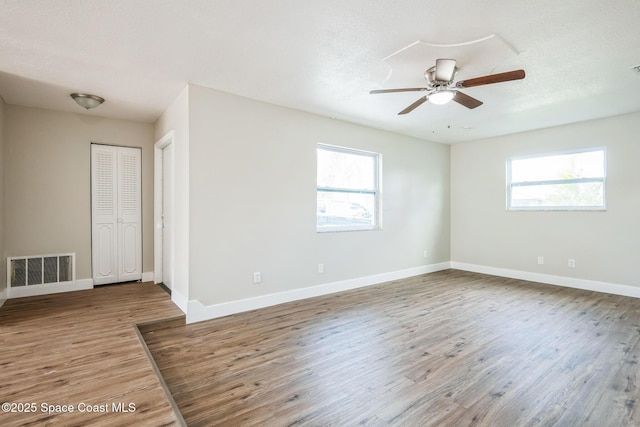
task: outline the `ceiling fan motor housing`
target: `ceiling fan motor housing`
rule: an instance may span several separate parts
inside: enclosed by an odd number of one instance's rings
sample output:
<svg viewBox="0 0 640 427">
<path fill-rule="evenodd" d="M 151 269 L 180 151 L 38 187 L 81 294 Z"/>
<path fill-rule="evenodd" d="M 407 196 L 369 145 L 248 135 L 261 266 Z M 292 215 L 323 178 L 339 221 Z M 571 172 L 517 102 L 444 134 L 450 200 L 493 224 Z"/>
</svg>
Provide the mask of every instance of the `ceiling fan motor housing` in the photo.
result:
<svg viewBox="0 0 640 427">
<path fill-rule="evenodd" d="M 458 67 L 455 67 L 450 79 L 450 80 L 446 81 L 436 80 L 436 67 L 434 66 L 426 70 L 424 74 L 425 78 L 428 82 L 428 86 L 431 88 L 442 86 L 449 86 L 453 82 L 455 75 L 458 71 Z"/>
</svg>

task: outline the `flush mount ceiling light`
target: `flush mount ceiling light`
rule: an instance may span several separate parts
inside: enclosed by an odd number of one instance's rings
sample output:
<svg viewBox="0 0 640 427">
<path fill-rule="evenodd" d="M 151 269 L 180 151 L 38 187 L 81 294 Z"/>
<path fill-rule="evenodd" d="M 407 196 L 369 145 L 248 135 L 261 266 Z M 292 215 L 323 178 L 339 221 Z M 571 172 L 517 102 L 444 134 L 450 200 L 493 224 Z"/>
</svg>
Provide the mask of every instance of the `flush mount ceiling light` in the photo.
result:
<svg viewBox="0 0 640 427">
<path fill-rule="evenodd" d="M 94 95 L 77 93 L 73 93 L 69 96 L 71 96 L 77 104 L 84 108 L 88 110 L 97 107 L 102 104 L 105 100 L 101 97 Z"/>
</svg>

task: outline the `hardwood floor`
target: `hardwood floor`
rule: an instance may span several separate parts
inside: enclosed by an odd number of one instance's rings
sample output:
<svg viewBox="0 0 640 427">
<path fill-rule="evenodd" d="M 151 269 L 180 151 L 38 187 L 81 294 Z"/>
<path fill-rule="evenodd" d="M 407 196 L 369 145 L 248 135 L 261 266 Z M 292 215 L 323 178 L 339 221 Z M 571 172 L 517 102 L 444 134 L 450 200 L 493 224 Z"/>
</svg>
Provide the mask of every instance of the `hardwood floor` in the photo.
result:
<svg viewBox="0 0 640 427">
<path fill-rule="evenodd" d="M 15 403 L 12 409 L 31 412 L 12 413 L 0 412 L 0 426 L 54 425 L 59 426 L 132 426 L 162 426 L 179 425 L 172 409 L 148 360 L 133 323 L 165 318 L 181 314 L 164 291 L 150 283 L 135 283 L 100 287 L 92 290 L 8 300 L 0 310 L 0 401 Z M 52 415 L 42 411 L 50 405 L 73 405 L 74 412 L 59 412 L 67 408 L 54 406 Z M 86 412 L 92 409 L 109 412 Z"/>
<path fill-rule="evenodd" d="M 191 426 L 509 426 L 640 426 L 640 300 L 451 270 L 395 282 L 263 309 L 190 325 L 172 319 L 139 327 L 187 423 Z"/>
<path fill-rule="evenodd" d="M 395 282 L 263 309 L 187 326 L 163 290 L 149 283 L 101 287 L 94 290 L 10 300 L 0 310 L 0 401 L 36 404 L 35 413 L 0 413 L 1 426 L 56 425 L 72 426 L 179 425 L 181 416 L 175 416 L 141 344 L 134 323 L 140 330 L 187 423 L 194 426 L 389 426 L 640 426 L 640 300 L 450 270 Z M 74 413 L 42 413 L 43 405 L 74 405 Z M 129 403 L 135 404 L 135 412 L 115 412 L 114 405 L 131 410 Z M 110 412 L 85 412 L 94 404 L 98 409 Z"/>
</svg>

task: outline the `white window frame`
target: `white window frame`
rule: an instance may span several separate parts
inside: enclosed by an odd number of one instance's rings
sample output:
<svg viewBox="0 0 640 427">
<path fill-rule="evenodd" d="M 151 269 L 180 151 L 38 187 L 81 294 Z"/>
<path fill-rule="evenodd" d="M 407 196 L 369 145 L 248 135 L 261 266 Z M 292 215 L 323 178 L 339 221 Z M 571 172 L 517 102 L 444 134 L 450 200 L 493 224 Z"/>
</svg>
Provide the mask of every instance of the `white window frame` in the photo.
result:
<svg viewBox="0 0 640 427">
<path fill-rule="evenodd" d="M 506 167 L 507 171 L 506 208 L 510 211 L 606 211 L 606 179 L 607 173 L 606 166 L 607 162 L 606 147 L 593 147 L 591 148 L 563 151 L 538 155 L 521 156 L 508 158 Z M 585 178 L 546 180 L 533 181 L 512 182 L 512 164 L 514 160 L 519 160 L 568 155 L 594 152 L 600 150 L 603 154 L 603 176 L 595 178 Z M 512 206 L 511 202 L 512 188 L 516 186 L 555 185 L 584 183 L 590 182 L 602 182 L 603 194 L 603 204 L 600 206 Z"/>
<path fill-rule="evenodd" d="M 360 156 L 369 157 L 374 160 L 374 183 L 375 187 L 374 190 L 353 188 L 331 187 L 324 187 L 317 185 L 316 195 L 319 191 L 326 192 L 348 193 L 355 194 L 372 194 L 374 197 L 374 223 L 370 225 L 355 225 L 333 226 L 319 227 L 316 225 L 316 231 L 319 233 L 352 231 L 368 231 L 381 229 L 381 180 L 382 156 L 380 153 L 350 148 L 333 145 L 318 143 L 316 146 L 316 154 L 319 149 Z M 317 209 L 316 211 L 316 223 L 317 225 Z M 316 159 L 316 172 L 317 170 L 317 157 Z"/>
</svg>

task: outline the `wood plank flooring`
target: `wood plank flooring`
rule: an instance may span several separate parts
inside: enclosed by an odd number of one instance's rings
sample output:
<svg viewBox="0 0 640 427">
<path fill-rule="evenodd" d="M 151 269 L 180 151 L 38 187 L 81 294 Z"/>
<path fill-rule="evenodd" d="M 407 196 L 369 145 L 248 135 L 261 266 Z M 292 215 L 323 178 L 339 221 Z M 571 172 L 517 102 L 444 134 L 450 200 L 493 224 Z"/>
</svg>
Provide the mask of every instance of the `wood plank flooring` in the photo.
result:
<svg viewBox="0 0 640 427">
<path fill-rule="evenodd" d="M 509 426 L 640 426 L 640 300 L 458 271 L 450 270 L 399 281 L 272 307 L 190 325 L 174 320 L 144 325 L 140 329 L 188 426 Z"/>
<path fill-rule="evenodd" d="M 0 412 L 0 426 L 54 425 L 59 426 L 163 426 L 178 425 L 171 407 L 148 360 L 133 323 L 173 317 L 181 314 L 164 291 L 150 283 L 134 283 L 99 287 L 91 290 L 52 295 L 7 300 L 0 310 L 0 402 L 12 402 L 17 404 L 36 403 L 35 412 L 12 413 Z M 55 412 L 51 414 L 42 411 L 42 404 L 55 405 L 74 405 L 74 413 Z M 131 411 L 130 403 L 135 405 L 135 412 L 114 412 L 113 403 Z M 94 408 L 90 405 L 104 405 L 96 409 L 110 412 L 79 412 Z"/>
</svg>

